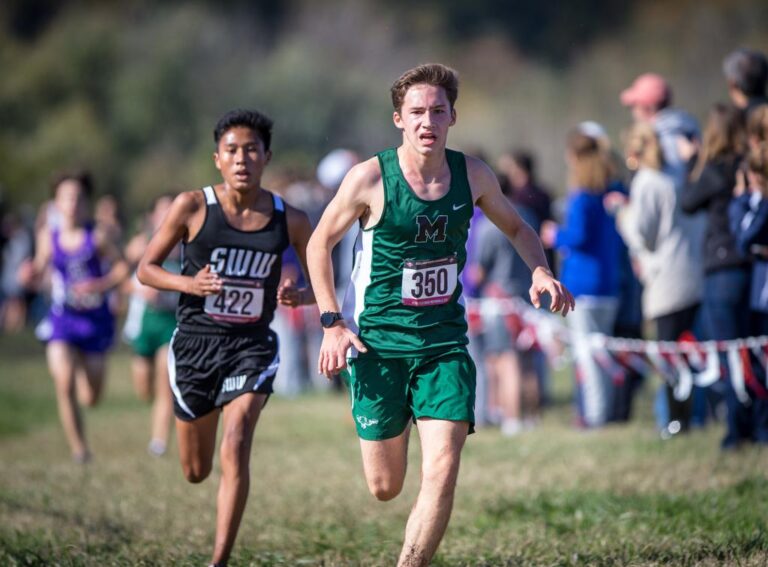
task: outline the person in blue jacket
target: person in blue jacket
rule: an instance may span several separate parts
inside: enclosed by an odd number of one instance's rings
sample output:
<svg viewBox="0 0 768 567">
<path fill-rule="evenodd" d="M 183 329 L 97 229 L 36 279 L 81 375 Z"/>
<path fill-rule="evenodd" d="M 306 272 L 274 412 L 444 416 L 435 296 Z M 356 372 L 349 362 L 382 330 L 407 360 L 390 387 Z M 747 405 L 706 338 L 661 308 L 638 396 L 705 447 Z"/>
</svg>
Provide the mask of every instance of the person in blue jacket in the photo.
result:
<svg viewBox="0 0 768 567">
<path fill-rule="evenodd" d="M 572 331 L 572 345 L 576 363 L 576 396 L 579 424 L 588 427 L 602 426 L 609 418 L 613 404 L 614 388 L 611 377 L 597 363 L 591 352 L 589 333 L 611 334 L 618 310 L 619 296 L 619 263 L 622 241 L 617 231 L 613 217 L 606 212 L 603 202 L 611 176 L 611 167 L 596 139 L 575 129 L 568 135 L 566 155 L 569 189 L 566 217 L 562 227 L 550 222 L 543 222 L 541 236 L 544 244 L 557 250 L 562 257 L 561 280 L 579 300 L 579 308 L 568 321 Z"/>
</svg>

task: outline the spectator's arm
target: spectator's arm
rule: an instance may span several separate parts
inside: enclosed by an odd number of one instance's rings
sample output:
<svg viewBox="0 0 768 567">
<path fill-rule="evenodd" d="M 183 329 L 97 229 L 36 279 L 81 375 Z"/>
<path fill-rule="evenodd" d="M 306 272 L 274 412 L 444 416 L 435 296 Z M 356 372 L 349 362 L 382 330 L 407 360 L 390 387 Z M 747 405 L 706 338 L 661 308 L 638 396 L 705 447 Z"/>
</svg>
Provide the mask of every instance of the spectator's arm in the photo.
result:
<svg viewBox="0 0 768 567">
<path fill-rule="evenodd" d="M 749 194 L 745 193 L 733 198 L 729 204 L 728 212 L 729 226 L 731 232 L 737 240 L 737 245 L 742 232 L 742 223 L 745 216 L 749 210 Z"/>
<path fill-rule="evenodd" d="M 476 253 L 476 265 L 479 270 L 478 274 L 482 276 L 478 282 L 478 286 L 482 286 L 486 276 L 494 267 L 498 248 L 498 238 L 495 236 L 500 234 L 499 230 L 489 222 L 485 220 L 478 228 L 478 233 Z"/>
<path fill-rule="evenodd" d="M 682 209 L 685 213 L 692 214 L 708 206 L 711 200 L 719 194 L 726 190 L 729 195 L 735 184 L 735 178 L 730 181 L 724 177 L 723 173 L 715 167 L 708 164 L 703 169 L 700 176 L 697 180 L 691 180 L 685 185 L 681 194 L 680 204 Z"/>
<path fill-rule="evenodd" d="M 667 194 L 655 191 L 653 186 L 649 184 L 632 193 L 635 201 L 633 205 L 636 215 L 636 230 L 644 249 L 648 251 L 655 251 L 658 245 L 658 237 L 662 218 L 666 209 L 670 215 L 675 206 L 674 200 L 666 198 Z"/>
<path fill-rule="evenodd" d="M 742 254 L 747 255 L 753 245 L 759 245 L 763 246 L 768 245 L 768 202 L 764 198 L 760 202 L 751 222 L 747 227 L 743 228 L 739 225 L 739 230 L 734 232 L 738 249 Z"/>
</svg>

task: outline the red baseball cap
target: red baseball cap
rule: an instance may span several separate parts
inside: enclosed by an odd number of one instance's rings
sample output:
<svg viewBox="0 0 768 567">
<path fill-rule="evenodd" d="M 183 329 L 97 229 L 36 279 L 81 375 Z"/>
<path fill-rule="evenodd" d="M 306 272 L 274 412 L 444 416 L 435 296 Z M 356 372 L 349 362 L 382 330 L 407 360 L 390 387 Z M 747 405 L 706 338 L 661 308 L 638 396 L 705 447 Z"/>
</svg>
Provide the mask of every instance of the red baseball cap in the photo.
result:
<svg viewBox="0 0 768 567">
<path fill-rule="evenodd" d="M 621 92 L 620 99 L 623 106 L 658 106 L 670 98 L 671 90 L 666 80 L 660 75 L 653 73 L 646 73 L 637 77 L 630 87 Z"/>
</svg>

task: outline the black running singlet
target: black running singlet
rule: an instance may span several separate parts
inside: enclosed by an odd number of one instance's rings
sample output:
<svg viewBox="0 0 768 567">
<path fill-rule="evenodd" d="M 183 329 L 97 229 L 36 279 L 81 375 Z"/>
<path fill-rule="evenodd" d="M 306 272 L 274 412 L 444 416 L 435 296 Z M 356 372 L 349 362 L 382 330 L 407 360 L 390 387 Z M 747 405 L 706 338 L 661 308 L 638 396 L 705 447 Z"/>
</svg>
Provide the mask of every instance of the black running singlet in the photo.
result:
<svg viewBox="0 0 768 567">
<path fill-rule="evenodd" d="M 274 316 L 281 270 L 282 254 L 289 245 L 289 239 L 284 202 L 278 197 L 273 195 L 273 215 L 264 228 L 254 231 L 245 231 L 234 228 L 227 221 L 213 188 L 209 186 L 203 189 L 206 202 L 206 216 L 201 230 L 193 239 L 182 246 L 182 275 L 193 276 L 207 264 L 225 280 L 220 294 L 203 297 L 181 293 L 176 314 L 180 331 L 241 333 L 264 332 L 268 327 Z"/>
</svg>

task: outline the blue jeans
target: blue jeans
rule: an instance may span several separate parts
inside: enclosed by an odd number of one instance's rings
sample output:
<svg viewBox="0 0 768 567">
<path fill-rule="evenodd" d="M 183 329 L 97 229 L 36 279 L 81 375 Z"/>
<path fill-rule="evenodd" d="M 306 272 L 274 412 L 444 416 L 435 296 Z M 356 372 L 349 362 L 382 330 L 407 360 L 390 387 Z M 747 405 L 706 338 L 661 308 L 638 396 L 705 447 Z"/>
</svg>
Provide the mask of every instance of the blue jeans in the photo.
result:
<svg viewBox="0 0 768 567">
<path fill-rule="evenodd" d="M 747 336 L 749 329 L 749 297 L 750 273 L 748 269 L 738 267 L 720 270 L 706 274 L 704 282 L 703 312 L 704 329 L 708 340 L 728 340 Z"/>
<path fill-rule="evenodd" d="M 750 320 L 749 301 L 750 272 L 748 268 L 737 267 L 719 270 L 706 274 L 704 284 L 704 296 L 703 300 L 705 333 L 708 340 L 730 340 L 748 336 Z M 726 353 L 720 353 L 721 367 L 726 369 L 725 394 L 727 413 L 727 431 L 722 443 L 723 447 L 734 447 L 742 441 L 751 439 L 754 407 L 744 405 L 738 400 L 727 371 L 728 367 Z"/>
</svg>

